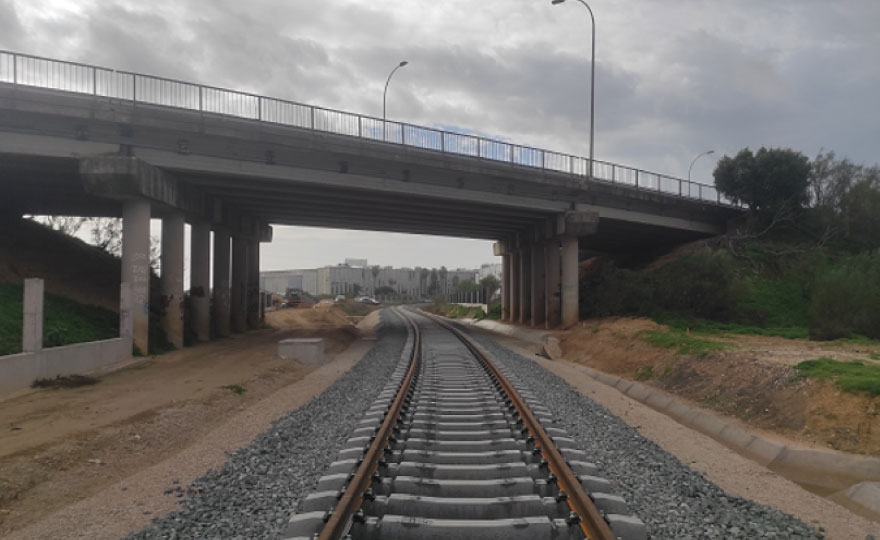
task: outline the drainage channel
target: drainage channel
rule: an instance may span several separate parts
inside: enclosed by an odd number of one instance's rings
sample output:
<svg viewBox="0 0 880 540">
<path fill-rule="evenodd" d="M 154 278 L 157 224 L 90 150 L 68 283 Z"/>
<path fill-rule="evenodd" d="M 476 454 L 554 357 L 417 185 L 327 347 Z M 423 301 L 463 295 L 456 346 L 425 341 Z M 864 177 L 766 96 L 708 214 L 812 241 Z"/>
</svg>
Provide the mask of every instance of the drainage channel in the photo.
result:
<svg viewBox="0 0 880 540">
<path fill-rule="evenodd" d="M 293 539 L 411 540 L 470 539 L 608 539 L 639 540 L 646 538 L 645 526 L 612 491 L 609 481 L 598 476 L 596 467 L 554 421 L 551 414 L 527 388 L 502 366 L 494 363 L 459 331 L 427 317 L 397 310 L 409 322 L 411 334 L 400 365 L 326 475 L 319 479 L 317 490 L 303 500 L 298 513 L 292 516 L 283 537 Z"/>
</svg>

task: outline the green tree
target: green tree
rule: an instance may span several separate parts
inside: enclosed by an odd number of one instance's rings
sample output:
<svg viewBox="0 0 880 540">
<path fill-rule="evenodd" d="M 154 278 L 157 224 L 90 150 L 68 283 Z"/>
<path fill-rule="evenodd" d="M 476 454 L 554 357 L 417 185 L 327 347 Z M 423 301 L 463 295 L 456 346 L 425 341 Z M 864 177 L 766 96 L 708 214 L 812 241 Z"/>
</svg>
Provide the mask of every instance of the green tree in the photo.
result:
<svg viewBox="0 0 880 540">
<path fill-rule="evenodd" d="M 481 288 L 485 290 L 485 295 L 487 300 L 492 298 L 495 293 L 501 286 L 500 281 L 493 275 L 488 275 L 480 280 L 479 284 Z"/>
<path fill-rule="evenodd" d="M 762 147 L 755 154 L 748 148 L 743 149 L 733 158 L 726 156 L 720 160 L 713 174 L 717 189 L 736 203 L 743 202 L 754 212 L 772 214 L 784 209 L 800 209 L 809 202 L 810 173 L 811 167 L 810 162 L 806 156 L 791 149 L 767 148 Z"/>
</svg>

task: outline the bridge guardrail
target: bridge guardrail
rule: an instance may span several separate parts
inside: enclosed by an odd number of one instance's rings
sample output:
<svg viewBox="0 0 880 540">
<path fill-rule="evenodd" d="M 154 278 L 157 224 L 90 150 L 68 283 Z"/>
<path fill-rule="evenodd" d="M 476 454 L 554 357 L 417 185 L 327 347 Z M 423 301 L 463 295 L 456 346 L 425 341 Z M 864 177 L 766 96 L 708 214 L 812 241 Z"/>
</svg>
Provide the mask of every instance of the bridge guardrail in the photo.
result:
<svg viewBox="0 0 880 540">
<path fill-rule="evenodd" d="M 355 137 L 395 144 L 558 172 L 585 179 L 589 178 L 589 162 L 588 158 L 467 134 L 388 120 L 243 92 L 160 77 L 13 52 L 0 49 L 0 82 L 84 94 L 157 106 L 185 109 Z M 593 180 L 726 206 L 735 206 L 730 200 L 720 194 L 714 186 L 600 160 L 594 160 Z"/>
</svg>

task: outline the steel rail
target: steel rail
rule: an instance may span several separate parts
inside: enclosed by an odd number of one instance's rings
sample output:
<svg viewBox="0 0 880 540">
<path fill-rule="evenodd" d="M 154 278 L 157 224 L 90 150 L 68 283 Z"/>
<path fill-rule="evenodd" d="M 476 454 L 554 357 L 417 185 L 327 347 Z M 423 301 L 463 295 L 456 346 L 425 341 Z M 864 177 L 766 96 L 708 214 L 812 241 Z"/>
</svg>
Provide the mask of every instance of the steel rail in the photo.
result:
<svg viewBox="0 0 880 540">
<path fill-rule="evenodd" d="M 437 316 L 420 310 L 424 314 L 455 335 L 485 367 L 501 386 L 515 408 L 547 463 L 551 473 L 556 477 L 559 487 L 566 496 L 566 501 L 580 519 L 579 525 L 589 540 L 617 540 L 617 536 L 612 530 L 592 501 L 589 495 L 550 438 L 519 393 L 483 351 L 468 337 L 462 332 Z"/>
<path fill-rule="evenodd" d="M 400 417 L 406 398 L 410 391 L 421 360 L 421 343 L 419 329 L 410 318 L 400 313 L 414 332 L 413 350 L 409 369 L 401 384 L 400 388 L 381 425 L 357 469 L 354 473 L 339 502 L 330 515 L 317 540 L 341 540 L 347 533 L 353 519 L 363 503 L 364 495 L 372 482 L 374 473 L 378 470 L 379 462 L 384 457 L 384 451 L 387 446 Z"/>
</svg>

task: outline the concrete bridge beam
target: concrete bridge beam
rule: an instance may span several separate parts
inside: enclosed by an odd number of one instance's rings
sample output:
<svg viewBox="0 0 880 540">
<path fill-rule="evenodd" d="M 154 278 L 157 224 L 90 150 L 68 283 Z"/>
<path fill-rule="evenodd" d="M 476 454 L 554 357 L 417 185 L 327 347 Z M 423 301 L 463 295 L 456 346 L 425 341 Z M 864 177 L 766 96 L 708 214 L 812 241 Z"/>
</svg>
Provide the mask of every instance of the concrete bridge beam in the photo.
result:
<svg viewBox="0 0 880 540">
<path fill-rule="evenodd" d="M 244 332 L 247 328 L 247 320 L 248 304 L 247 300 L 249 259 L 249 239 L 239 236 L 234 236 L 232 240 L 232 266 L 231 289 L 231 318 L 233 332 Z"/>
<path fill-rule="evenodd" d="M 151 212 L 150 203 L 143 199 L 135 198 L 123 201 L 122 275 L 121 282 L 130 284 L 132 308 L 131 312 L 133 345 L 143 354 L 149 353 L 149 308 L 150 266 L 150 222 Z"/>
<path fill-rule="evenodd" d="M 216 332 L 218 336 L 225 337 L 231 334 L 230 320 L 231 314 L 230 273 L 230 244 L 231 238 L 229 232 L 224 228 L 218 227 L 214 229 L 213 280 L 213 319 Z"/>
<path fill-rule="evenodd" d="M 211 259 L 211 231 L 210 226 L 206 221 L 196 220 L 191 223 L 190 267 L 190 298 L 192 327 L 196 338 L 199 342 L 209 342 L 211 325 L 210 316 L 210 302 L 209 293 L 211 286 L 210 281 Z"/>
<path fill-rule="evenodd" d="M 161 277 L 160 281 L 161 295 L 161 322 L 169 342 L 177 348 L 183 348 L 184 288 L 183 280 L 184 266 L 184 236 L 185 222 L 184 215 L 179 212 L 173 212 L 162 218 L 161 251 Z"/>
</svg>

